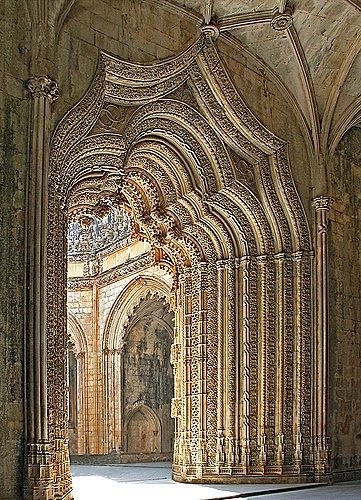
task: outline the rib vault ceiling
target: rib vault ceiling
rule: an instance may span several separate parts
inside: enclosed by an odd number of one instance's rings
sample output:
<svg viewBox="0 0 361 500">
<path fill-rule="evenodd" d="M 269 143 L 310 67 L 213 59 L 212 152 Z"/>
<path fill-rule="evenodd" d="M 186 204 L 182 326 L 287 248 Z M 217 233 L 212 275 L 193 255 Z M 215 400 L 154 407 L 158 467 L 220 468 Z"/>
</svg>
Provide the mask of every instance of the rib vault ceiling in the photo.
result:
<svg viewBox="0 0 361 500">
<path fill-rule="evenodd" d="M 316 153 L 319 149 L 327 155 L 328 148 L 333 148 L 346 130 L 361 121 L 361 88 L 360 84 L 361 66 L 361 2 L 342 0 L 296 0 L 289 2 L 282 0 L 185 0 L 174 2 L 195 12 L 200 16 L 208 16 L 216 21 L 222 35 L 236 39 L 244 50 L 249 51 L 260 60 L 294 99 L 294 104 L 299 107 L 310 131 Z M 290 27 L 284 31 L 271 28 L 273 18 L 280 14 L 290 16 Z"/>
<path fill-rule="evenodd" d="M 298 108 L 297 115 L 302 117 L 304 124 L 308 129 L 315 153 L 327 158 L 328 154 L 333 151 L 343 134 L 350 128 L 361 123 L 361 92 L 360 88 L 361 60 L 361 0 L 282 0 L 138 0 L 155 3 L 189 18 L 199 25 L 216 23 L 222 38 L 258 59 L 267 74 L 276 82 L 292 105 Z M 61 30 L 61 25 L 77 0 L 27 0 L 32 19 L 41 17 L 49 9 L 48 14 L 57 30 Z"/>
</svg>

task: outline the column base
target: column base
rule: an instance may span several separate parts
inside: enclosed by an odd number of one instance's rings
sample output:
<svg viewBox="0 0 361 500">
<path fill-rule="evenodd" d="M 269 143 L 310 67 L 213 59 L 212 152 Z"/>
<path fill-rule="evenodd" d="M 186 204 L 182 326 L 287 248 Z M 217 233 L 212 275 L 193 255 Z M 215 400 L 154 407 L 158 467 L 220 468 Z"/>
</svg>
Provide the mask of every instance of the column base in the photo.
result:
<svg viewBox="0 0 361 500">
<path fill-rule="evenodd" d="M 175 481 L 187 483 L 232 484 L 246 484 L 257 483 L 261 484 L 270 483 L 280 483 L 293 484 L 318 482 L 313 472 L 299 473 L 298 467 L 288 466 L 279 467 L 277 466 L 251 466 L 247 467 L 239 466 L 230 467 L 226 465 L 222 466 L 218 465 L 211 466 L 187 465 L 174 465 L 172 469 L 172 477 Z"/>
<path fill-rule="evenodd" d="M 66 440 L 55 440 L 55 446 L 50 448 L 49 442 L 30 443 L 28 446 L 27 463 L 27 482 L 24 487 L 24 498 L 28 500 L 65 500 L 73 500 L 72 485 L 68 448 Z"/>
<path fill-rule="evenodd" d="M 53 470 L 52 455 L 50 451 L 48 442 L 28 443 L 27 464 L 27 483 L 24 488 L 24 495 L 25 499 L 34 500 L 51 500 L 54 498 L 53 481 Z"/>
</svg>

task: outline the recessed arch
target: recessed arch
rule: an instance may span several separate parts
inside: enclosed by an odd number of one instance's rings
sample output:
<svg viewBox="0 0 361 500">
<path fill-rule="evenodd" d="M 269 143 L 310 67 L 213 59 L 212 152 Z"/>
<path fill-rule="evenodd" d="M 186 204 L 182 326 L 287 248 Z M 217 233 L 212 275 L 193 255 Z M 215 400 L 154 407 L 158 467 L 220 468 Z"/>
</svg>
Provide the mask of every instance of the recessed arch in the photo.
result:
<svg viewBox="0 0 361 500">
<path fill-rule="evenodd" d="M 156 297 L 169 303 L 171 294 L 171 286 L 161 279 L 153 276 L 141 276 L 133 279 L 119 295 L 112 307 L 107 318 L 103 338 L 103 351 L 120 349 L 122 342 L 122 337 L 125 332 L 125 328 L 128 322 L 128 318 L 131 316 L 141 300 L 148 296 Z"/>
<path fill-rule="evenodd" d="M 68 332 L 70 335 L 70 340 L 74 343 L 76 352 L 78 354 L 87 354 L 87 340 L 84 331 L 75 315 L 70 311 L 67 312 L 68 328 Z"/>
<path fill-rule="evenodd" d="M 147 454 L 161 451 L 162 437 L 162 427 L 158 415 L 149 406 L 144 403 L 139 403 L 125 413 L 125 423 L 124 423 L 126 439 L 126 443 L 125 448 L 126 452 L 135 454 L 139 453 L 142 454 L 146 453 Z M 148 423 L 143 427 L 143 420 L 153 423 L 150 427 Z M 134 433 L 141 434 L 141 436 L 137 436 L 138 439 L 134 439 Z M 151 439 L 149 439 L 149 434 L 151 434 Z"/>
<path fill-rule="evenodd" d="M 176 424 L 173 471 L 175 479 L 187 481 L 225 481 L 224 469 L 241 481 L 255 476 L 275 478 L 299 477 L 312 471 L 311 406 L 310 365 L 311 317 L 303 302 L 311 296 L 311 270 L 310 236 L 304 212 L 293 182 L 288 162 L 287 144 L 264 127 L 253 115 L 235 89 L 222 65 L 213 41 L 209 35 L 204 35 L 182 54 L 157 66 L 129 64 L 102 52 L 94 81 L 84 98 L 61 121 L 54 135 L 50 155 L 49 196 L 49 239 L 55 242 L 48 251 L 48 284 L 60 291 L 64 289 L 64 274 L 58 259 L 65 246 L 64 234 L 66 197 L 73 184 L 83 177 L 109 170 L 119 179 L 119 196 L 132 212 L 140 233 L 154 249 L 160 249 L 167 255 L 173 268 L 173 286 L 146 278 L 146 283 L 133 282 L 121 298 L 123 311 L 131 313 L 143 293 L 160 293 L 170 304 L 176 315 L 172 359 L 177 381 L 172 408 Z M 63 388 L 62 365 L 57 352 L 64 330 L 63 319 L 55 312 L 64 308 L 64 295 L 49 293 L 48 324 L 49 345 L 48 356 L 57 369 L 49 373 L 49 386 Z M 104 104 L 137 107 L 121 133 L 92 133 Z M 103 350 L 118 355 L 127 313 L 117 314 L 115 305 L 106 326 Z M 61 441 L 66 461 L 66 430 L 62 424 L 63 401 L 56 395 L 63 391 L 56 390 L 49 396 L 51 439 Z M 252 187 L 236 176 L 237 156 L 253 160 L 246 167 L 252 170 L 255 181 Z M 197 97 L 198 109 L 188 102 L 175 102 L 170 93 L 185 83 Z M 293 385 L 287 387 L 287 397 L 283 397 L 286 374 Z M 224 106 L 217 120 L 207 117 Z M 303 445 L 301 462 L 297 448 L 301 436 Z"/>
</svg>

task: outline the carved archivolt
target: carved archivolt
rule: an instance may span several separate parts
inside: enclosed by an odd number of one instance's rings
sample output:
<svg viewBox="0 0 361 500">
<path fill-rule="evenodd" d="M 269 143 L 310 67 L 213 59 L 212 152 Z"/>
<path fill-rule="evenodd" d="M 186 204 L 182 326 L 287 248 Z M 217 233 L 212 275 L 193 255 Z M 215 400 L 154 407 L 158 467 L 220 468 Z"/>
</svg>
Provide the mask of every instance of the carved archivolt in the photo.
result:
<svg viewBox="0 0 361 500">
<path fill-rule="evenodd" d="M 313 473 L 313 437 L 311 429 L 311 269 L 310 236 L 305 215 L 291 175 L 287 154 L 287 144 L 269 131 L 256 119 L 234 87 L 222 64 L 213 39 L 205 32 L 187 52 L 170 60 L 148 66 L 128 63 L 101 53 L 95 79 L 87 94 L 61 122 L 53 138 L 49 182 L 49 215 L 48 292 L 48 351 L 49 365 L 58 367 L 48 372 L 51 438 L 65 440 L 64 381 L 65 315 L 65 293 L 65 268 L 58 264 L 65 261 L 65 207 L 70 189 L 81 180 L 107 172 L 118 175 L 121 194 L 142 234 L 155 249 L 162 249 L 170 260 L 174 273 L 173 289 L 147 279 L 141 285 L 135 282 L 127 291 L 127 304 L 118 323 L 112 319 L 107 328 L 104 349 L 114 353 L 119 347 L 119 331 L 144 290 L 172 301 L 175 316 L 174 345 L 172 358 L 175 374 L 175 392 L 172 413 L 176 420 L 173 472 L 175 479 L 218 481 L 266 476 L 295 481 Z M 106 128 L 102 111 L 110 104 L 127 118 L 120 130 L 110 124 L 109 132 L 99 133 L 99 119 L 102 129 Z M 237 171 L 230 151 L 245 161 L 252 174 L 252 189 Z M 182 92 L 175 101 L 168 94 L 185 84 L 193 97 L 186 102 L 187 92 Z M 62 468 L 54 454 L 55 470 Z"/>
</svg>

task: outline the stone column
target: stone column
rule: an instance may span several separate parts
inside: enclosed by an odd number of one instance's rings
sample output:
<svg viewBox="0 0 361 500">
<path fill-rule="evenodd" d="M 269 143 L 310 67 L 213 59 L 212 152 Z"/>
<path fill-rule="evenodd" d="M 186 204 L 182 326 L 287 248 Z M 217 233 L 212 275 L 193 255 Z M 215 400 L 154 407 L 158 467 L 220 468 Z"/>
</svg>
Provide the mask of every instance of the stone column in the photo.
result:
<svg viewBox="0 0 361 500">
<path fill-rule="evenodd" d="M 276 369 L 275 373 L 276 377 L 275 426 L 275 465 L 279 467 L 279 471 L 282 472 L 285 458 L 284 449 L 284 395 L 285 387 L 284 385 L 285 377 L 285 313 L 284 271 L 286 256 L 284 253 L 280 253 L 274 256 L 276 272 L 276 361 Z"/>
<path fill-rule="evenodd" d="M 86 431 L 87 427 L 86 423 L 87 413 L 87 398 L 86 391 L 87 393 L 86 358 L 86 352 L 80 352 L 76 354 L 77 364 L 77 384 L 78 390 L 77 399 L 78 403 L 77 408 L 77 428 L 78 454 L 82 455 L 86 453 Z"/>
<path fill-rule="evenodd" d="M 250 264 L 250 256 L 245 256 L 240 259 L 240 271 L 241 299 L 240 303 L 241 311 L 241 347 L 241 371 L 240 384 L 242 388 L 242 396 L 241 427 L 240 431 L 241 441 L 241 464 L 243 468 L 243 474 L 249 474 L 250 458 L 250 370 L 250 347 L 251 343 L 250 336 L 250 297 L 249 282 L 250 274 L 249 270 Z"/>
<path fill-rule="evenodd" d="M 267 346 L 268 342 L 267 335 L 267 316 L 268 312 L 267 299 L 267 277 L 268 255 L 261 255 L 256 257 L 257 261 L 259 284 L 260 282 L 258 299 L 259 301 L 259 340 L 258 353 L 259 365 L 258 412 L 258 467 L 263 468 L 266 466 L 267 460 L 266 426 L 267 424 L 267 401 L 268 397 L 267 384 L 267 371 L 268 367 L 267 362 Z"/>
<path fill-rule="evenodd" d="M 26 337 L 26 356 L 27 404 L 27 460 L 28 468 L 24 496 L 30 498 L 53 499 L 53 478 L 52 457 L 49 446 L 47 403 L 47 245 L 48 173 L 51 114 L 50 104 L 58 97 L 58 84 L 47 76 L 39 76 L 28 79 L 27 87 L 32 97 L 30 122 L 28 212 L 27 250 L 28 260 L 27 289 L 27 311 L 28 317 Z"/>
<path fill-rule="evenodd" d="M 183 397 L 182 390 L 183 368 L 183 351 L 182 347 L 183 335 L 182 299 L 179 277 L 173 283 L 171 306 L 174 310 L 175 315 L 174 330 L 174 341 L 171 347 L 170 361 L 173 368 L 174 380 L 174 396 L 171 402 L 171 417 L 174 418 L 175 428 L 175 436 L 173 450 L 173 467 L 177 467 L 181 464 L 182 444 L 182 439 L 181 435 L 183 427 L 182 418 L 183 413 L 182 408 Z"/>
<path fill-rule="evenodd" d="M 323 195 L 313 199 L 312 204 L 315 211 L 315 298 L 315 320 L 314 357 L 314 434 L 315 440 L 314 447 L 315 457 L 314 455 L 315 471 L 316 475 L 322 475 L 326 474 L 330 471 L 329 454 L 330 456 L 328 429 L 328 384 L 329 380 L 328 373 L 328 290 L 328 213 L 332 204 L 332 199 Z"/>
<path fill-rule="evenodd" d="M 225 456 L 225 379 L 225 354 L 226 310 L 225 311 L 227 289 L 226 286 L 226 270 L 227 260 L 220 260 L 216 262 L 217 268 L 217 282 L 218 322 L 218 340 L 217 363 L 218 374 L 217 375 L 217 437 L 216 460 L 217 472 L 220 473 L 220 467 L 224 466 L 226 457 Z"/>
<path fill-rule="evenodd" d="M 208 271 L 208 265 L 205 261 L 198 264 L 198 298 L 199 302 L 198 315 L 198 333 L 199 337 L 198 352 L 198 372 L 199 376 L 198 385 L 199 422 L 198 454 L 197 463 L 197 477 L 201 477 L 203 473 L 203 466 L 207 465 L 208 461 L 207 450 L 207 293 Z"/>
<path fill-rule="evenodd" d="M 183 391 L 182 396 L 181 435 L 181 457 L 182 463 L 181 474 L 182 479 L 186 479 L 188 467 L 192 465 L 191 446 L 191 422 L 192 400 L 192 358 L 191 354 L 192 346 L 192 274 L 190 268 L 185 268 L 183 273 L 179 276 L 180 288 L 180 298 L 182 306 L 182 318 L 184 318 L 182 337 L 183 365 L 182 380 Z"/>
</svg>

